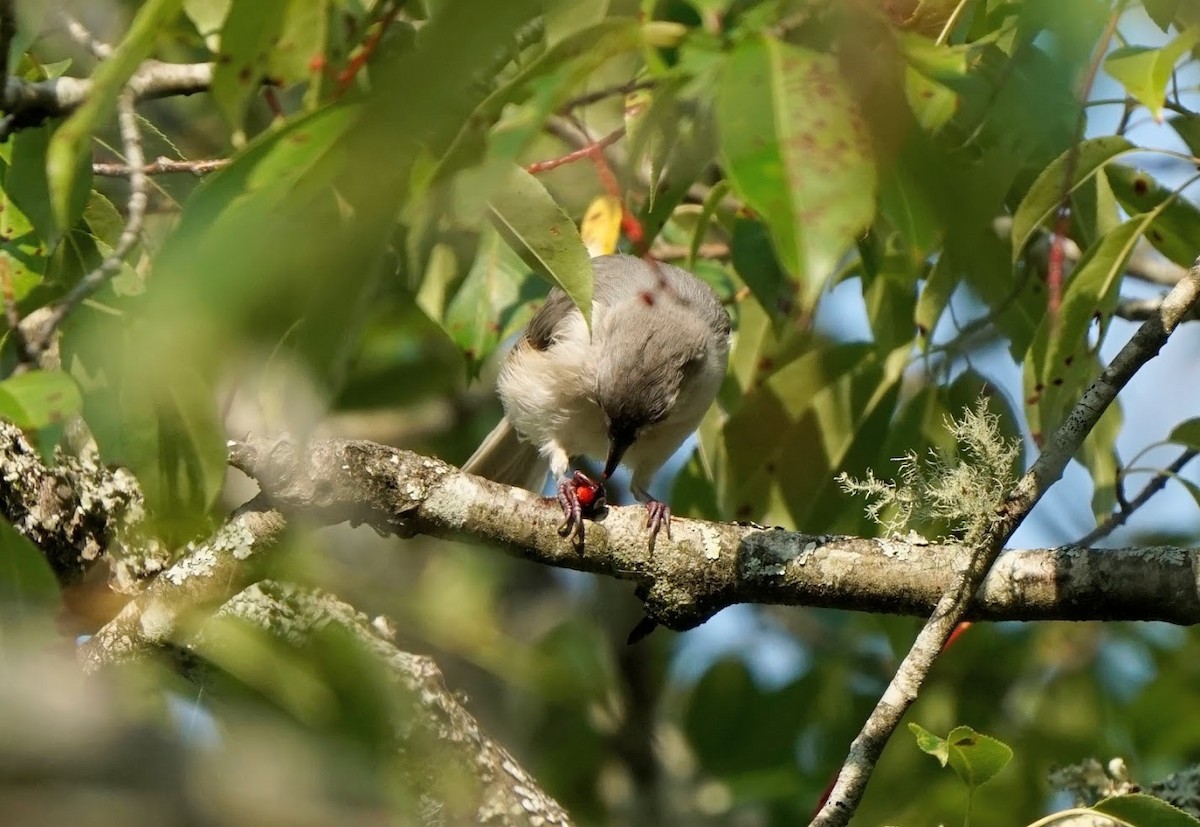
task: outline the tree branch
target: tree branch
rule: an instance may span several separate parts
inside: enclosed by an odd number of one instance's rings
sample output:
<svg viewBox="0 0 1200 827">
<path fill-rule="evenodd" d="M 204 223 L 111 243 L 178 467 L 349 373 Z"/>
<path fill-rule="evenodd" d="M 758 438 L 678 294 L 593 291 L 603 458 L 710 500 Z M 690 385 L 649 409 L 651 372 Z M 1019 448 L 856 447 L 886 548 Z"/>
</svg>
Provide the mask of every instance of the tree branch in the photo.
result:
<svg viewBox="0 0 1200 827">
<path fill-rule="evenodd" d="M 70 312 L 120 270 L 127 256 L 138 243 L 148 204 L 148 178 L 144 170 L 144 156 L 136 111 L 136 97 L 131 87 L 126 87 L 121 93 L 117 103 L 118 124 L 126 160 L 129 166 L 130 192 L 127 204 L 125 225 L 114 247 L 95 269 L 85 274 L 64 297 L 51 306 L 36 335 L 27 337 L 25 346 L 35 358 L 45 350 L 62 322 Z"/>
<path fill-rule="evenodd" d="M 91 78 L 64 77 L 33 82 L 15 77 L 8 77 L 5 82 L 3 99 L 0 106 L 6 113 L 4 128 L 0 130 L 0 141 L 18 129 L 39 124 L 48 118 L 70 114 L 90 96 L 93 85 Z M 177 64 L 148 60 L 132 75 L 127 85 L 137 101 L 177 95 L 188 95 L 207 90 L 211 85 L 214 63 Z"/>
<path fill-rule="evenodd" d="M 1129 517 L 1165 487 L 1166 483 L 1177 475 L 1199 452 L 1192 449 L 1185 449 L 1168 467 L 1159 471 L 1129 503 L 1122 502 L 1121 508 L 1107 517 L 1091 531 L 1078 541 L 1075 545 L 1090 545 L 1107 536 L 1113 531 L 1126 523 Z"/>
<path fill-rule="evenodd" d="M 66 584 L 78 582 L 86 571 L 115 540 L 122 538 L 128 541 L 132 553 L 143 512 L 142 494 L 134 477 L 123 469 L 109 470 L 99 460 L 94 450 L 77 457 L 60 456 L 54 466 L 47 466 L 19 428 L 0 419 L 0 513 L 17 531 L 42 550 L 60 582 Z"/>
<path fill-rule="evenodd" d="M 660 537 L 652 557 L 646 550 L 642 507 L 613 507 L 588 529 L 586 545 L 580 550 L 555 532 L 562 512 L 554 501 L 470 475 L 438 460 L 363 440 L 317 441 L 302 449 L 285 441 L 254 439 L 232 445 L 231 463 L 259 481 L 265 500 L 282 512 L 303 514 L 307 521 L 368 523 L 380 531 L 406 536 L 419 534 L 486 544 L 517 557 L 550 566 L 598 574 L 636 583 L 650 617 L 678 631 L 695 627 L 726 606 L 742 603 L 813 606 L 927 616 L 956 577 L 955 566 L 967 550 L 961 545 L 806 534 L 756 526 L 674 518 L 671 539 Z M 1200 559 L 1200 550 L 1164 549 L 1092 550 L 1074 547 L 1006 552 L 978 591 L 969 616 L 989 620 L 1077 620 L 1156 619 L 1185 624 L 1200 621 L 1200 595 L 1191 566 Z"/>
<path fill-rule="evenodd" d="M 350 633 L 356 642 L 381 662 L 404 704 L 396 718 L 393 735 L 403 757 L 404 775 L 420 798 L 421 810 L 442 814 L 428 823 L 445 824 L 444 814 L 451 813 L 472 824 L 519 825 L 539 824 L 567 826 L 572 823 L 564 809 L 537 784 L 512 755 L 485 734 L 479 724 L 447 686 L 434 660 L 402 651 L 362 613 L 328 593 L 267 581 L 249 587 L 222 606 L 217 615 L 236 617 L 250 622 L 295 645 L 302 645 L 323 629 L 333 624 Z M 199 646 L 192 642 L 188 648 L 202 655 L 222 640 L 206 641 L 203 629 Z M 473 788 L 462 786 L 462 778 L 475 779 L 479 784 Z"/>
<path fill-rule="evenodd" d="M 160 157 L 153 162 L 145 165 L 141 172 L 146 175 L 155 175 L 179 173 L 188 173 L 199 176 L 222 169 L 230 164 L 231 159 L 225 158 L 185 160 Z M 130 177 L 134 171 L 128 164 L 116 163 L 93 163 L 92 168 L 93 175 L 108 177 Z"/>
<path fill-rule="evenodd" d="M 913 700 L 950 633 L 966 616 L 974 596 L 1007 540 L 1047 490 L 1057 480 L 1101 415 L 1138 369 L 1158 353 L 1173 330 L 1190 311 L 1200 295 L 1200 265 L 1199 261 L 1164 299 L 1159 314 L 1146 321 L 1085 392 L 1030 469 L 995 512 L 994 521 L 977 548 L 958 567 L 953 586 L 943 596 L 853 744 L 828 799 L 812 823 L 824 827 L 846 825 L 856 809 L 875 766 L 889 738 Z"/>
</svg>

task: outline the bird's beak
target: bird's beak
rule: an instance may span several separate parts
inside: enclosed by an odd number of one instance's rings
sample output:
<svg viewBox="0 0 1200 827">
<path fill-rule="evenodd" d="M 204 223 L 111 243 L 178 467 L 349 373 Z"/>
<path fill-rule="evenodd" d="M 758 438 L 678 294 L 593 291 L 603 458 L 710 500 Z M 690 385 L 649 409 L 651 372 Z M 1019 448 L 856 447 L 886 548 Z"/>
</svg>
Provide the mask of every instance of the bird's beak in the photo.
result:
<svg viewBox="0 0 1200 827">
<path fill-rule="evenodd" d="M 610 446 L 606 461 L 604 473 L 604 479 L 609 479 L 615 472 L 625 452 L 628 447 L 628 443 L 620 442 L 610 439 Z"/>
</svg>

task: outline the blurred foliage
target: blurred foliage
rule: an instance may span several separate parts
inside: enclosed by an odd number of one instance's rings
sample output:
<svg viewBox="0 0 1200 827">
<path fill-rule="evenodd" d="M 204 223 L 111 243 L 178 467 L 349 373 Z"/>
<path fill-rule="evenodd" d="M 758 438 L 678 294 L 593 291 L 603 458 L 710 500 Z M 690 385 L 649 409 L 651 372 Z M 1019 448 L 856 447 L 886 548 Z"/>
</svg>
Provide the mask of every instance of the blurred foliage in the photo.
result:
<svg viewBox="0 0 1200 827">
<path fill-rule="evenodd" d="M 65 4 L 116 51 L 99 63 L 63 33 L 54 4 L 22 3 L 10 68 L 27 82 L 66 74 L 93 79 L 91 100 L 71 115 L 19 130 L 0 146 L 0 270 L 9 322 L 58 300 L 113 249 L 125 220 L 128 182 L 92 174 L 90 162 L 122 160 L 112 115 L 120 89 L 142 59 L 217 63 L 210 94 L 140 103 L 146 157 L 230 159 L 216 174 L 154 176 L 142 240 L 109 283 L 65 321 L 61 370 L 12 375 L 21 356 L 15 335 L 3 339 L 0 413 L 30 431 L 49 455 L 79 410 L 106 460 L 138 476 L 158 532 L 175 545 L 201 534 L 239 501 L 224 469 L 224 439 L 250 432 L 363 436 L 462 461 L 499 415 L 489 385 L 497 354 L 554 283 L 588 309 L 592 276 L 576 225 L 597 195 L 620 198 L 642 233 L 620 243 L 687 263 L 726 300 L 736 327 L 729 376 L 688 457 L 664 486 L 678 514 L 865 535 L 878 529 L 836 483 L 837 474 L 892 476 L 897 456 L 953 448 L 946 421 L 984 397 L 1002 432 L 1034 445 L 1053 430 L 1101 367 L 1099 353 L 1140 243 L 1184 267 L 1200 252 L 1200 215 L 1188 194 L 1200 145 L 1196 66 L 1200 21 L 1191 2 L 856 0 L 112 0 Z M 275 576 L 320 585 L 397 622 L 401 647 L 432 654 L 481 720 L 583 824 L 792 824 L 806 820 L 918 626 L 914 620 L 806 610 L 749 612 L 721 625 L 743 642 L 690 668 L 691 639 L 660 632 L 633 650 L 622 643 L 640 614 L 627 589 L 431 541 L 384 541 L 343 528 L 293 532 Z M 52 658 L 58 590 L 34 551 L 5 526 L 0 533 L 0 652 L 8 677 L 0 689 L 0 810 L 64 824 L 101 797 L 108 809 L 88 823 L 351 823 L 415 811 L 390 741 L 391 689 L 352 642 L 332 633 L 298 644 L 230 624 L 209 628 L 201 671 L 153 669 L 86 683 Z M 1119 754 L 1146 780 L 1200 759 L 1192 694 L 1200 657 L 1196 636 L 1161 625 L 975 625 L 940 661 L 909 718 L 938 733 L 966 723 L 1013 746 L 1013 763 L 972 796 L 976 825 L 1027 823 L 1055 804 L 1044 778 L 1050 765 Z M 861 823 L 938 823 L 962 814 L 962 788 L 903 736 L 891 742 L 858 817 Z M 1122 468 L 1114 444 L 1127 425 L 1115 408 L 1081 452 L 1098 517 L 1114 509 Z M 1047 235 L 1062 228 L 1083 252 L 1059 289 L 1047 281 Z M 1125 115 L 1107 134 L 1089 123 L 1101 106 L 1090 69 L 1119 84 Z M 1126 128 L 1141 113 L 1170 126 L 1186 151 L 1137 144 Z M 599 166 L 588 158 L 529 169 L 621 130 Z"/>
</svg>

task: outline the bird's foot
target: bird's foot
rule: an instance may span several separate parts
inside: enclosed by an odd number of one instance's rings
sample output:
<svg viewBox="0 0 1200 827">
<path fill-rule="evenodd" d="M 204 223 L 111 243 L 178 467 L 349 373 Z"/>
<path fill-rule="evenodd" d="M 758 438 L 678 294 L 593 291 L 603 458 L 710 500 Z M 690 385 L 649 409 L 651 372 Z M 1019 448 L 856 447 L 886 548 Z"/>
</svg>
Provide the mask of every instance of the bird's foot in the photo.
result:
<svg viewBox="0 0 1200 827">
<path fill-rule="evenodd" d="M 560 481 L 558 488 L 558 500 L 564 512 L 564 523 L 558 527 L 559 536 L 572 537 L 575 546 L 582 547 L 584 542 L 584 518 L 593 518 L 606 504 L 605 490 L 603 484 L 594 481 L 581 471 L 576 471 L 571 478 Z"/>
<path fill-rule="evenodd" d="M 646 526 L 649 530 L 649 552 L 653 553 L 656 539 L 660 530 L 665 526 L 667 539 L 671 540 L 671 531 L 670 527 L 671 513 L 670 507 L 665 503 L 651 498 L 645 503 L 647 510 Z"/>
</svg>

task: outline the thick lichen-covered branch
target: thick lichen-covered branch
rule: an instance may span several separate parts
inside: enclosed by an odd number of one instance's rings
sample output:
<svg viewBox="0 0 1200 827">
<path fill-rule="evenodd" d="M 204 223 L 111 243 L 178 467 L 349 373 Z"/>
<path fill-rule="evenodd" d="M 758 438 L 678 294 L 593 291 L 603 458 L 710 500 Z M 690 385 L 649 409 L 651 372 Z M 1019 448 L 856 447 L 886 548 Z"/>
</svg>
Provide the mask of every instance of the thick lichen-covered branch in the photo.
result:
<svg viewBox="0 0 1200 827">
<path fill-rule="evenodd" d="M 673 519 L 671 540 L 660 536 L 652 556 L 647 547 L 642 507 L 612 508 L 588 528 L 582 549 L 556 534 L 562 511 L 552 500 L 473 476 L 435 459 L 366 441 L 328 440 L 302 447 L 286 441 L 257 439 L 233 445 L 231 461 L 258 480 L 268 501 L 285 513 L 293 511 L 323 522 L 367 522 L 379 530 L 403 535 L 422 534 L 485 544 L 535 562 L 633 581 L 652 618 L 673 629 L 690 629 L 726 606 L 743 603 L 819 606 L 927 616 L 956 576 L 967 547 L 905 540 L 811 535 L 756 526 Z M 979 590 L 969 615 L 981 619 L 1158 619 L 1187 624 L 1200 620 L 1200 591 L 1191 572 L 1200 552 L 1173 548 L 1105 549 L 1066 548 L 1007 552 Z"/>
<path fill-rule="evenodd" d="M 134 537 L 144 516 L 142 495 L 134 477 L 123 469 L 111 470 L 102 465 L 94 450 L 86 450 L 79 456 L 60 454 L 48 465 L 20 429 L 10 423 L 0 421 L 0 514 L 24 536 L 42 550 L 60 582 L 67 584 L 76 582 L 110 545 L 118 540 L 129 548 L 130 556 L 161 559 L 158 548 L 143 548 Z"/>
<path fill-rule="evenodd" d="M 432 659 L 398 650 L 387 634 L 358 610 L 329 594 L 265 580 L 236 595 L 219 610 L 218 617 L 229 616 L 246 620 L 299 647 L 331 624 L 349 633 L 357 644 L 381 662 L 398 696 L 393 736 L 404 761 L 406 780 L 420 799 L 421 811 L 439 814 L 430 823 L 460 823 L 506 825 L 570 825 L 568 814 L 550 797 L 504 748 L 488 737 L 457 696 L 446 686 L 440 670 Z M 203 630 L 198 645 L 189 646 L 203 653 L 225 644 L 219 640 L 205 642 Z"/>
</svg>

